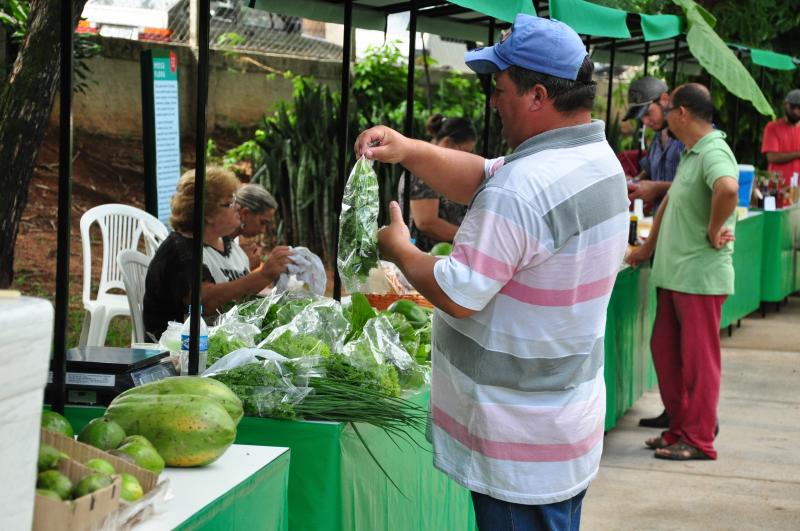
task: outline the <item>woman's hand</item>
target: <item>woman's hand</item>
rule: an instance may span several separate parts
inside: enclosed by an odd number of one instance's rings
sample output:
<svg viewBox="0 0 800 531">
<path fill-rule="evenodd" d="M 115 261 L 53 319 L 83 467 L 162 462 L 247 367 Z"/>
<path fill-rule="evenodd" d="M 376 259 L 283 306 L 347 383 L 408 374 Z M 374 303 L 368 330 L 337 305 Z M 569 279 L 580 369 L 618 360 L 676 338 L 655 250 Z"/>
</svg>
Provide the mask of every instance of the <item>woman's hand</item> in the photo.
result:
<svg viewBox="0 0 800 531">
<path fill-rule="evenodd" d="M 289 264 L 292 263 L 291 256 L 292 252 L 290 247 L 286 246 L 278 246 L 273 249 L 267 260 L 260 265 L 254 272 L 264 276 L 272 284 L 279 276 L 287 270 Z"/>
<path fill-rule="evenodd" d="M 386 163 L 402 163 L 406 155 L 409 143 L 409 139 L 396 131 L 385 126 L 376 126 L 362 132 L 357 138 L 354 146 L 356 157 L 359 158 L 364 154 L 368 160 L 376 160 Z"/>
</svg>

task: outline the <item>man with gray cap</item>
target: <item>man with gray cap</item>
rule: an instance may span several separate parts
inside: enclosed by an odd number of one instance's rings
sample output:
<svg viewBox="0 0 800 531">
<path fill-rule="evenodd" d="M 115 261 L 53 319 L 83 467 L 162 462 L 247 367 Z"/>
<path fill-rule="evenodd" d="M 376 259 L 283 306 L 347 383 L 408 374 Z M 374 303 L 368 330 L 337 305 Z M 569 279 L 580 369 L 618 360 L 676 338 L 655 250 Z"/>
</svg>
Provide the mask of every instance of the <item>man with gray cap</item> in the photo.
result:
<svg viewBox="0 0 800 531">
<path fill-rule="evenodd" d="M 682 142 L 669 133 L 667 120 L 664 109 L 668 107 L 670 98 L 668 88 L 665 82 L 652 76 L 645 76 L 632 82 L 628 92 L 629 105 L 623 120 L 635 119 L 657 133 L 649 146 L 647 156 L 640 161 L 641 170 L 634 183 L 629 184 L 629 196 L 631 200 L 640 199 L 647 203 L 652 203 L 654 216 L 674 179 L 684 146 Z M 639 419 L 639 426 L 655 428 L 665 428 L 669 426 L 669 419 L 664 409 L 657 417 Z"/>
<path fill-rule="evenodd" d="M 800 89 L 794 89 L 787 94 L 784 103 L 785 117 L 769 122 L 764 131 L 762 145 L 762 153 L 766 154 L 768 162 L 768 170 L 778 172 L 783 176 L 786 186 L 790 186 L 791 177 L 796 174 L 800 175 Z"/>
<path fill-rule="evenodd" d="M 655 212 L 672 184 L 684 146 L 681 142 L 669 134 L 664 108 L 669 102 L 668 86 L 661 80 L 648 75 L 631 83 L 628 93 L 629 106 L 623 120 L 638 119 L 643 125 L 655 131 L 656 135 L 648 148 L 648 155 L 640 161 L 641 171 L 636 177 L 636 181 L 629 186 L 631 200 L 639 198 L 648 203 L 652 203 Z"/>
<path fill-rule="evenodd" d="M 592 79 L 593 65 L 578 34 L 561 22 L 518 14 L 511 30 L 497 45 L 470 51 L 464 56 L 468 67 L 481 74 L 494 74 L 495 88 L 490 101 L 502 121 L 502 133 L 513 154 L 493 160 L 411 139 L 380 125 L 361 133 L 356 142 L 356 155 L 385 162 L 400 163 L 439 193 L 469 206 L 449 257 L 431 257 L 412 245 L 397 202 L 390 205 L 391 223 L 378 233 L 381 257 L 396 263 L 416 289 L 437 307 L 433 318 L 431 411 L 434 466 L 471 491 L 479 530 L 533 529 L 572 530 L 579 527 L 581 503 L 588 486 L 597 473 L 602 451 L 605 412 L 604 355 L 603 350 L 607 304 L 627 246 L 628 202 L 623 170 L 604 136 L 604 123 L 590 119 L 596 88 Z"/>
</svg>

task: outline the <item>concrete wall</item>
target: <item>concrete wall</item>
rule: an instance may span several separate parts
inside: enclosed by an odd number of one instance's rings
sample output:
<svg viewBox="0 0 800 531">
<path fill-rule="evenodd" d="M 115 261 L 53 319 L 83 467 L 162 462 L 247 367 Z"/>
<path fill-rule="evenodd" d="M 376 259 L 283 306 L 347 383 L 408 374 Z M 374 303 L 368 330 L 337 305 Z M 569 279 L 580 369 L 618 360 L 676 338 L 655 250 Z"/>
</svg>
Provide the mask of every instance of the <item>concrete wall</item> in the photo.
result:
<svg viewBox="0 0 800 531">
<path fill-rule="evenodd" d="M 155 44 L 119 39 L 104 39 L 102 55 L 86 61 L 91 70 L 85 94 L 76 93 L 73 105 L 74 128 L 118 137 L 140 137 L 142 133 L 140 65 L 139 59 L 142 49 L 173 49 L 177 55 L 179 64 L 180 116 L 182 134 L 193 135 L 195 127 L 196 77 L 196 63 L 191 50 L 186 46 L 170 44 Z M 208 114 L 207 122 L 209 132 L 216 126 L 236 126 L 247 127 L 255 125 L 276 101 L 291 99 L 292 85 L 280 75 L 268 77 L 268 73 L 290 71 L 296 74 L 309 75 L 338 89 L 340 81 L 340 63 L 260 54 L 244 55 L 212 50 L 210 60 Z M 58 124 L 58 97 L 50 119 L 53 125 Z"/>
</svg>

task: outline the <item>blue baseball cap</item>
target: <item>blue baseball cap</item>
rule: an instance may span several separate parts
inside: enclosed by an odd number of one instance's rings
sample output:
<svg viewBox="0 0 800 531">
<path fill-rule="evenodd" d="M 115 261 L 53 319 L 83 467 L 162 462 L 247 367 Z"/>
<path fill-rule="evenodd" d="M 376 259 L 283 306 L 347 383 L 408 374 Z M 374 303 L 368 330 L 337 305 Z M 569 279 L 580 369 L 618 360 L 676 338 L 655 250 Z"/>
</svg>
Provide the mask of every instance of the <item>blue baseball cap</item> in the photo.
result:
<svg viewBox="0 0 800 531">
<path fill-rule="evenodd" d="M 570 80 L 576 80 L 580 68 L 587 54 L 585 46 L 576 31 L 560 21 L 518 13 L 511 29 L 498 44 L 469 51 L 465 55 L 465 61 L 468 67 L 479 74 L 492 74 L 505 70 L 511 66 L 518 66 L 529 70 Z"/>
</svg>

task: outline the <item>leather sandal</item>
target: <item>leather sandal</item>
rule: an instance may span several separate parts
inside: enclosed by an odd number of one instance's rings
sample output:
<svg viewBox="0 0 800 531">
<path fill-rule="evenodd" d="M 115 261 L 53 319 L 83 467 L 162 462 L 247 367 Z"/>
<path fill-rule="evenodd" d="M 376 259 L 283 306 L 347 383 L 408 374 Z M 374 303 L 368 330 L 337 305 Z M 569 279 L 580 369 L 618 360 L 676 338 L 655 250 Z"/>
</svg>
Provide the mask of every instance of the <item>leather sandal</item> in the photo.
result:
<svg viewBox="0 0 800 531">
<path fill-rule="evenodd" d="M 662 459 L 681 461 L 690 460 L 711 460 L 710 457 L 701 451 L 687 444 L 682 441 L 678 441 L 672 445 L 658 449 L 654 452 L 654 457 Z"/>
<path fill-rule="evenodd" d="M 645 445 L 650 449 L 654 450 L 664 448 L 670 446 L 668 442 L 664 439 L 664 435 L 669 432 L 663 431 L 659 436 L 655 437 L 645 440 Z"/>
</svg>

